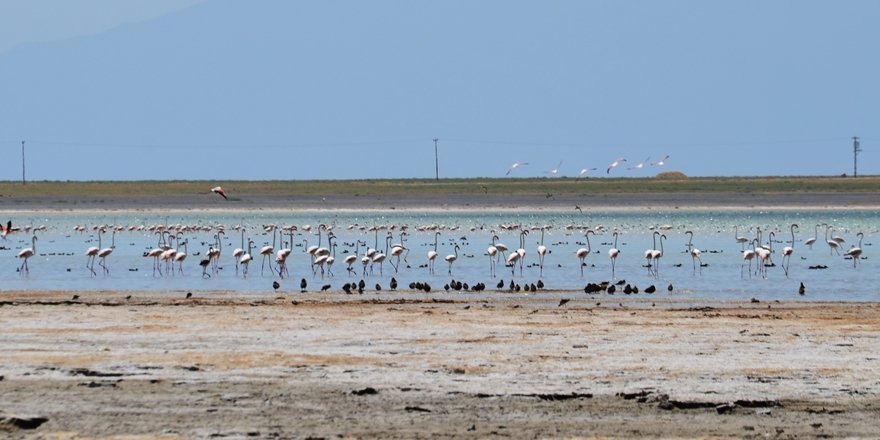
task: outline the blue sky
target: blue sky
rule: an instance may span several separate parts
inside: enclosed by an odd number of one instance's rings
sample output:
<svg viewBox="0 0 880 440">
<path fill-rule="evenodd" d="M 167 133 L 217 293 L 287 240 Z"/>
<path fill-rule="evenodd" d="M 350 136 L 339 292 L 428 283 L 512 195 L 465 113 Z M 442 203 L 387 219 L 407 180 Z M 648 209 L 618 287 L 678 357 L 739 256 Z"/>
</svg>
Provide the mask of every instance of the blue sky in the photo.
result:
<svg viewBox="0 0 880 440">
<path fill-rule="evenodd" d="M 873 56 L 879 39 L 880 1 L 773 1 L 714 2 L 696 1 L 453 1 L 437 2 L 339 0 L 322 2 L 207 0 L 173 1 L 41 0 L 29 2 L 0 1 L 0 118 L 0 180 L 19 180 L 21 140 L 25 139 L 29 180 L 189 179 L 330 179 L 434 176 L 434 138 L 439 138 L 440 177 L 501 177 L 514 162 L 528 162 L 511 176 L 544 176 L 560 164 L 559 175 L 574 176 L 583 168 L 598 167 L 593 176 L 604 176 L 607 165 L 620 156 L 628 159 L 611 176 L 650 176 L 661 168 L 629 169 L 647 158 L 649 163 L 670 156 L 663 168 L 693 175 L 835 175 L 852 172 L 852 135 L 861 136 L 860 174 L 879 174 L 877 107 L 880 102 L 880 61 Z"/>
</svg>

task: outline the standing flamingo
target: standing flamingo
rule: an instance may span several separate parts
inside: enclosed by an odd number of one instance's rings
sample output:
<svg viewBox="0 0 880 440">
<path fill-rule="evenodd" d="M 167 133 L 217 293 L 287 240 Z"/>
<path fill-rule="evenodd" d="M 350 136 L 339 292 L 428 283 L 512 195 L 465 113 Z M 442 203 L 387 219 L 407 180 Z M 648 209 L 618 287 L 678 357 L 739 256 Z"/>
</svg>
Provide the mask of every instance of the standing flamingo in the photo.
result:
<svg viewBox="0 0 880 440">
<path fill-rule="evenodd" d="M 788 276 L 791 256 L 793 253 L 793 248 L 795 241 L 795 231 L 799 228 L 797 224 L 793 224 L 790 226 L 791 234 L 791 246 L 787 246 L 783 248 L 782 253 L 782 266 L 786 277 Z"/>
<path fill-rule="evenodd" d="M 808 246 L 812 251 L 812 246 L 817 240 L 817 235 L 819 224 L 816 224 L 814 228 L 814 233 L 813 237 L 809 238 L 804 241 L 804 245 Z"/>
<path fill-rule="evenodd" d="M 510 248 L 506 245 L 502 243 L 494 243 L 494 245 L 498 251 L 498 258 L 496 262 L 501 260 L 499 259 L 503 257 L 507 258 L 505 254 L 509 249 Z M 491 232 L 495 237 L 495 231 L 493 230 Z"/>
<path fill-rule="evenodd" d="M 654 231 L 652 235 L 653 240 L 653 244 L 652 248 L 645 250 L 644 255 L 646 262 L 646 266 L 650 275 L 654 276 L 654 253 L 656 252 L 657 244 L 657 237 L 662 234 L 658 231 Z"/>
<path fill-rule="evenodd" d="M 543 277 L 544 258 L 548 250 L 544 243 L 545 227 L 541 227 L 541 239 L 540 244 L 537 249 L 537 253 L 539 258 L 540 277 Z"/>
<path fill-rule="evenodd" d="M 435 238 L 433 250 L 428 251 L 427 255 L 429 271 L 429 274 L 434 275 L 434 264 L 436 259 L 438 255 L 437 249 L 439 236 L 442 234 L 438 231 L 435 234 Z"/>
<path fill-rule="evenodd" d="M 240 259 L 240 264 L 242 267 L 242 272 L 243 278 L 247 278 L 248 269 L 249 265 L 252 260 L 251 251 L 254 245 L 253 241 L 249 239 L 248 242 L 247 252 L 244 253 Z"/>
<path fill-rule="evenodd" d="M 385 252 L 375 252 L 371 260 L 370 269 L 371 267 L 371 276 L 372 274 L 372 269 L 374 264 L 379 263 L 380 269 L 380 277 L 383 276 L 383 264 L 387 257 L 388 250 L 392 236 L 388 235 L 386 238 L 386 245 Z"/>
<path fill-rule="evenodd" d="M 652 250 L 651 257 L 654 262 L 653 264 L 654 276 L 659 279 L 659 269 L 660 259 L 664 256 L 663 241 L 667 238 L 664 233 L 659 235 L 660 250 Z"/>
<path fill-rule="evenodd" d="M 404 244 L 404 237 L 407 233 L 401 230 L 400 237 L 400 243 L 392 245 L 391 250 L 391 256 L 396 258 L 396 264 L 392 263 L 396 273 L 398 273 L 400 264 L 401 256 L 404 252 L 409 250 L 407 249 Z"/>
<path fill-rule="evenodd" d="M 234 258 L 236 265 L 236 276 L 238 275 L 240 263 L 240 259 L 245 253 L 244 247 L 245 237 L 245 229 L 243 226 L 241 229 L 241 247 L 234 249 L 232 255 Z"/>
<path fill-rule="evenodd" d="M 749 242 L 749 239 L 743 236 L 739 236 L 738 231 L 738 226 L 735 226 L 735 239 L 736 243 L 741 244 L 741 250 L 745 251 L 745 244 Z"/>
<path fill-rule="evenodd" d="M 96 274 L 94 270 L 94 264 L 97 254 L 101 247 L 101 234 L 102 230 L 98 229 L 98 240 L 99 242 L 97 247 L 93 246 L 89 247 L 85 252 L 87 259 L 86 268 L 91 271 L 92 276 L 95 276 Z"/>
<path fill-rule="evenodd" d="M 742 251 L 741 276 L 741 278 L 745 278 L 743 272 L 745 262 L 748 261 L 749 267 L 749 271 L 750 279 L 752 274 L 751 269 L 751 263 L 754 259 L 756 255 L 757 239 L 752 240 L 753 248 Z"/>
<path fill-rule="evenodd" d="M 115 228 L 112 233 L 112 242 L 110 247 L 102 249 L 97 253 L 97 257 L 101 259 L 98 264 L 102 267 L 105 274 L 109 274 L 109 270 L 106 266 L 106 257 L 112 253 L 115 248 L 115 236 L 116 230 L 115 232 Z"/>
<path fill-rule="evenodd" d="M 153 258 L 153 276 L 155 276 L 158 269 L 161 276 L 161 271 L 159 263 L 160 256 L 166 249 L 163 248 L 164 243 L 164 231 L 160 231 L 155 233 L 161 236 L 160 237 L 157 247 L 144 254 L 144 257 L 149 257 Z"/>
<path fill-rule="evenodd" d="M 174 257 L 174 262 L 178 263 L 178 273 L 183 274 L 183 270 L 182 266 L 188 255 L 188 240 L 183 240 L 182 244 L 184 248 L 183 252 L 178 251 Z"/>
<path fill-rule="evenodd" d="M 493 234 L 491 243 L 487 250 L 486 254 L 488 255 L 490 264 L 490 277 L 495 279 L 496 275 L 496 256 L 498 253 L 498 249 L 495 244 L 495 241 L 499 238 Z"/>
<path fill-rule="evenodd" d="M 699 260 L 700 273 L 702 274 L 702 268 L 701 251 L 693 246 L 693 239 L 694 233 L 691 231 L 686 231 L 685 235 L 689 235 L 689 241 L 687 245 L 690 254 L 692 258 L 693 268 L 693 274 L 696 275 L 697 261 Z"/>
<path fill-rule="evenodd" d="M 840 242 L 831 238 L 830 240 L 828 236 L 832 226 L 826 226 L 826 242 L 829 246 L 831 256 L 836 251 L 839 256 L 840 254 L 839 250 L 840 246 Z"/>
<path fill-rule="evenodd" d="M 344 259 L 344 263 L 348 266 L 347 271 L 349 272 L 349 276 L 351 276 L 353 272 L 353 264 L 357 261 L 359 253 L 359 249 L 361 241 L 358 239 L 356 239 L 356 249 L 354 253 L 348 256 Z"/>
<path fill-rule="evenodd" d="M 18 270 L 20 274 L 28 273 L 29 275 L 28 259 L 35 255 L 35 244 L 37 240 L 36 235 L 32 235 L 32 247 L 23 249 L 17 254 L 17 258 L 24 260 Z"/>
<path fill-rule="evenodd" d="M 617 247 L 619 233 L 615 231 L 613 234 L 614 240 L 613 247 L 608 250 L 608 256 L 611 261 L 612 269 L 612 280 L 615 279 L 615 272 L 616 260 L 620 253 L 620 251 Z"/>
<path fill-rule="evenodd" d="M 520 276 L 523 276 L 523 269 L 524 261 L 526 253 L 525 246 L 525 237 L 529 234 L 529 230 L 523 230 L 520 234 L 520 248 L 517 249 L 516 252 L 519 256 L 518 260 L 520 269 Z"/>
<path fill-rule="evenodd" d="M 856 267 L 862 254 L 862 242 L 864 235 L 861 231 L 857 235 L 859 239 L 858 245 L 852 247 L 844 253 L 844 256 L 848 256 L 852 258 L 854 268 Z"/>
<path fill-rule="evenodd" d="M 457 260 L 458 256 L 459 245 L 458 247 L 457 243 L 454 247 L 454 254 L 450 254 L 445 257 L 445 261 L 449 264 L 448 273 L 450 275 L 452 275 L 451 268 L 452 268 L 452 264 Z"/>
<path fill-rule="evenodd" d="M 581 278 L 584 274 L 585 259 L 591 252 L 591 246 L 589 236 L 591 233 L 594 234 L 594 230 L 588 230 L 585 235 L 587 248 L 579 248 L 575 253 L 576 257 L 578 258 L 580 265 Z"/>
<path fill-rule="evenodd" d="M 260 248 L 259 254 L 263 256 L 262 260 L 261 269 L 261 276 L 263 276 L 265 267 L 266 259 L 274 253 L 274 249 L 276 244 L 275 226 L 270 226 L 269 229 L 271 230 L 273 241 L 271 246 L 267 245 Z M 271 265 L 270 261 L 270 270 L 272 270 Z"/>
</svg>

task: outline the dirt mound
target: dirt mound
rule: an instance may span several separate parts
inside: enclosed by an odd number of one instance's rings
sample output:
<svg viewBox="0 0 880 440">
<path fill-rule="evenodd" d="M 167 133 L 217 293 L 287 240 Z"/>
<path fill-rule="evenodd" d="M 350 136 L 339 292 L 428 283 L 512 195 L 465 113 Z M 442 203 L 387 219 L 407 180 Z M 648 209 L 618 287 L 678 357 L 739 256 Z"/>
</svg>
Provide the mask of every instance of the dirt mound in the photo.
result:
<svg viewBox="0 0 880 440">
<path fill-rule="evenodd" d="M 688 176 L 681 172 L 677 171 L 668 171 L 662 172 L 657 174 L 656 178 L 660 179 L 669 180 L 683 180 L 688 178 Z"/>
</svg>

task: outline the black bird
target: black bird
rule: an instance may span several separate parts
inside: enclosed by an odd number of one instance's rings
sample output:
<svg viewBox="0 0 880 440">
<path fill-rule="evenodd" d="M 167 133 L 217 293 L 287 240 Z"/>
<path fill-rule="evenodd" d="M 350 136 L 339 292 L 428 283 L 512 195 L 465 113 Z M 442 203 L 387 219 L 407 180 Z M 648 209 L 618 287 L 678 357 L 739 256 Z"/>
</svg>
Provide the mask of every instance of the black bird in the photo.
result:
<svg viewBox="0 0 880 440">
<path fill-rule="evenodd" d="M 396 279 L 393 276 L 389 284 L 390 290 L 394 291 L 398 287 L 398 283 Z"/>
<path fill-rule="evenodd" d="M 528 283 L 524 283 L 523 288 L 527 293 L 530 289 L 530 287 Z"/>
<path fill-rule="evenodd" d="M 533 292 L 537 292 L 537 286 L 533 283 L 529 286 L 531 287 L 531 291 Z"/>
<path fill-rule="evenodd" d="M 544 284 L 542 280 L 539 280 L 537 283 L 537 287 L 540 289 L 542 289 L 544 288 Z"/>
<path fill-rule="evenodd" d="M 321 290 L 322 292 L 325 291 L 329 290 L 331 287 L 331 285 L 330 284 L 326 284 L 322 286 Z"/>
<path fill-rule="evenodd" d="M 277 281 L 273 281 L 272 286 L 275 291 L 277 291 L 280 287 L 280 283 Z"/>
<path fill-rule="evenodd" d="M 79 295 L 73 295 L 72 298 L 72 300 L 77 300 L 79 299 Z"/>
<path fill-rule="evenodd" d="M 668 291 L 671 292 L 674 290 L 673 285 L 671 284 L 669 284 L 667 288 Z"/>
<path fill-rule="evenodd" d="M 656 289 L 655 285 L 651 285 L 645 289 L 645 293 L 651 294 L 655 292 L 656 290 Z"/>
<path fill-rule="evenodd" d="M 364 279 L 360 280 L 358 284 L 358 288 L 361 290 L 365 289 L 366 285 Z"/>
<path fill-rule="evenodd" d="M 801 281 L 798 292 L 800 295 L 804 295 L 806 290 L 805 285 Z"/>
<path fill-rule="evenodd" d="M 305 293 L 307 288 L 307 282 L 305 278 L 302 278 L 300 283 L 301 293 Z"/>
<path fill-rule="evenodd" d="M 501 281 L 500 279 L 496 287 L 499 289 L 505 288 L 504 287 L 504 283 L 503 278 Z"/>
<path fill-rule="evenodd" d="M 515 288 L 515 284 L 513 279 L 511 279 L 509 286 L 510 290 L 514 290 Z"/>
<path fill-rule="evenodd" d="M 607 293 L 610 294 L 614 294 L 616 290 L 616 289 L 615 285 L 612 284 L 607 287 Z"/>
<path fill-rule="evenodd" d="M 618 286 L 624 286 L 626 284 L 626 280 L 625 279 L 621 279 L 615 284 Z"/>
<path fill-rule="evenodd" d="M 425 293 L 430 293 L 431 291 L 431 286 L 429 284 L 425 283 L 423 286 L 423 289 Z"/>
<path fill-rule="evenodd" d="M 557 306 L 560 307 L 566 304 L 571 300 L 567 298 L 562 298 Z"/>
<path fill-rule="evenodd" d="M 382 290 L 381 286 L 378 282 L 377 284 L 376 282 L 375 289 L 377 292 Z"/>
<path fill-rule="evenodd" d="M 623 290 L 624 293 L 627 294 L 627 295 L 632 293 L 632 288 L 630 284 L 626 284 L 626 285 Z"/>
<path fill-rule="evenodd" d="M 191 292 L 187 292 L 186 297 L 188 299 L 192 297 L 192 293 Z"/>
<path fill-rule="evenodd" d="M 351 293 L 351 286 L 349 283 L 345 283 L 342 287 L 342 288 L 345 293 L 350 295 Z"/>
<path fill-rule="evenodd" d="M 131 299 L 131 295 L 129 295 L 125 297 L 126 300 L 130 300 Z"/>
</svg>

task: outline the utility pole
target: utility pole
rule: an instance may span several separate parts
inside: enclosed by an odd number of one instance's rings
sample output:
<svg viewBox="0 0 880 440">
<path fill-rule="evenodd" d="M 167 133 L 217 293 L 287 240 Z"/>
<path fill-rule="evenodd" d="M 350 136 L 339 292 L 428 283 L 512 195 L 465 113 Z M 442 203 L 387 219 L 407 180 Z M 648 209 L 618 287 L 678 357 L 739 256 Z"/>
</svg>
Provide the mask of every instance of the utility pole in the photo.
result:
<svg viewBox="0 0 880 440">
<path fill-rule="evenodd" d="M 25 140 L 21 140 L 22 150 L 22 184 L 24 185 L 26 184 L 25 171 Z"/>
<path fill-rule="evenodd" d="M 434 138 L 433 141 L 434 141 L 435 153 L 435 177 L 438 182 L 439 180 L 439 167 L 438 146 L 438 138 Z"/>
<path fill-rule="evenodd" d="M 854 171 L 853 176 L 856 177 L 858 176 L 857 171 L 857 159 L 858 153 L 862 151 L 860 147 L 859 138 L 857 137 L 853 137 L 853 142 L 854 164 Z"/>
</svg>

